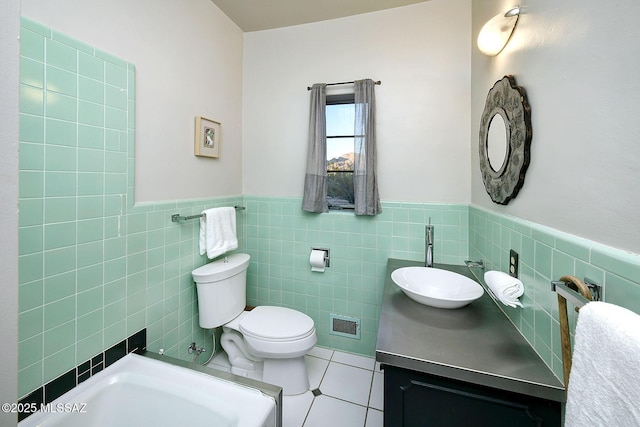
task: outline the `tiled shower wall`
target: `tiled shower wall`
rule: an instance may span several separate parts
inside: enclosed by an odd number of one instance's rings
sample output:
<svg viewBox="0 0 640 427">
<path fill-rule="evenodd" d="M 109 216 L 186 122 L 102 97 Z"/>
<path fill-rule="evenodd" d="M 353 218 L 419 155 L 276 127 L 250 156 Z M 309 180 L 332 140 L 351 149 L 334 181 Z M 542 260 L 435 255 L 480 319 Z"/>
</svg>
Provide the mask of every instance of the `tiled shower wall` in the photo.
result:
<svg viewBox="0 0 640 427">
<path fill-rule="evenodd" d="M 582 279 L 587 277 L 604 286 L 604 300 L 640 313 L 640 256 L 619 250 L 514 217 L 499 214 L 472 206 L 469 210 L 469 253 L 471 258 L 484 260 L 488 268 L 508 272 L 510 248 L 519 253 L 519 276 L 525 286 L 525 293 L 521 299 L 524 309 L 501 306 L 512 321 L 558 377 L 562 379 L 562 362 L 557 297 L 550 287 L 550 281 L 565 275 L 573 275 Z M 576 315 L 574 309 L 568 309 L 571 331 L 575 331 Z"/>
<path fill-rule="evenodd" d="M 430 220 L 435 227 L 435 263 L 462 264 L 467 257 L 468 245 L 468 206 L 464 204 L 442 204 L 382 202 L 383 212 L 375 217 L 357 217 L 351 212 L 332 212 L 324 214 L 312 214 L 301 211 L 301 198 L 286 198 L 245 196 L 246 214 L 246 249 L 252 258 L 248 278 L 248 299 L 250 304 L 257 305 L 269 304 L 289 307 L 303 311 L 314 319 L 320 345 L 367 355 L 374 355 L 387 259 L 392 258 L 424 261 L 425 241 L 425 226 Z M 361 322 L 361 336 L 359 340 L 329 334 L 329 317 L 331 313 L 359 318 Z M 330 249 L 330 267 L 322 273 L 311 271 L 309 256 L 312 247 Z"/>
<path fill-rule="evenodd" d="M 211 335 L 198 327 L 195 289 L 191 280 L 191 270 L 207 261 L 198 252 L 198 221 L 171 223 L 172 213 L 193 214 L 209 207 L 240 204 L 242 197 L 137 205 L 133 204 L 134 104 L 134 65 L 24 18 L 21 33 L 20 134 L 19 295 L 19 398 L 145 327 L 150 350 L 165 349 L 166 354 L 188 359 L 187 346 L 193 340 L 211 349 Z M 238 216 L 240 238 L 243 242 L 243 216 Z"/>
</svg>

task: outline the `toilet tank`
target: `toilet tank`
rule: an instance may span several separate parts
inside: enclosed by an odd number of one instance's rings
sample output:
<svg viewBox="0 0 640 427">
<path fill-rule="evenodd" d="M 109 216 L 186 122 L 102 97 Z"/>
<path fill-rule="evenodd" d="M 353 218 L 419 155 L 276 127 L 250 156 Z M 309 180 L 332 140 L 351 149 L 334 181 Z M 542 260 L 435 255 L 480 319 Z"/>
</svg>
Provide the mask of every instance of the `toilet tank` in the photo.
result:
<svg viewBox="0 0 640 427">
<path fill-rule="evenodd" d="M 246 308 L 246 275 L 249 264 L 250 255 L 240 253 L 230 255 L 202 266 L 192 271 L 192 275 L 197 287 L 199 318 L 199 325 L 203 328 L 213 328 L 224 325 L 236 317 Z"/>
</svg>

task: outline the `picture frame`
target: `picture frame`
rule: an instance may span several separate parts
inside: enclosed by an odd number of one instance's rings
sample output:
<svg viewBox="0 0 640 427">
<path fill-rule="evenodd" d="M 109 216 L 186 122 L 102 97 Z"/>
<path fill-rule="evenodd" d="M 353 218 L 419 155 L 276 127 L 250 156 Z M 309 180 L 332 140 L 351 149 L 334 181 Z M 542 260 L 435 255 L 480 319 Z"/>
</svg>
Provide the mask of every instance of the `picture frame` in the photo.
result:
<svg viewBox="0 0 640 427">
<path fill-rule="evenodd" d="M 194 154 L 197 156 L 215 158 L 220 158 L 221 124 L 215 121 L 198 115 L 196 118 Z"/>
</svg>

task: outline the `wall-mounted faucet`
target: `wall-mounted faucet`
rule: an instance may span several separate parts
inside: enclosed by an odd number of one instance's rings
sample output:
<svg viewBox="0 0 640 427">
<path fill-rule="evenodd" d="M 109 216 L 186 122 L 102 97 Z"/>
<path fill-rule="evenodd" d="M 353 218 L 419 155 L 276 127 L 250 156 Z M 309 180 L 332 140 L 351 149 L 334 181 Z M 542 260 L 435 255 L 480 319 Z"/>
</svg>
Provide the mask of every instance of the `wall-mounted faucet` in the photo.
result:
<svg viewBox="0 0 640 427">
<path fill-rule="evenodd" d="M 431 218 L 429 218 L 429 225 L 425 225 L 425 267 L 433 267 L 433 248 L 434 238 L 433 234 L 434 230 L 434 226 L 431 225 Z"/>
</svg>

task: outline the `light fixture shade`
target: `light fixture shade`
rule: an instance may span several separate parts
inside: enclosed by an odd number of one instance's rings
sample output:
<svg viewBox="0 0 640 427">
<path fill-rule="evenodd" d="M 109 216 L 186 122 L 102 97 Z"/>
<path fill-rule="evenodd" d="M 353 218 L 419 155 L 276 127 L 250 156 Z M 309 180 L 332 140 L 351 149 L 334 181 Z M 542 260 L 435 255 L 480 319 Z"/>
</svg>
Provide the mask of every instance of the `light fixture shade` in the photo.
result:
<svg viewBox="0 0 640 427">
<path fill-rule="evenodd" d="M 499 14 L 494 17 L 483 26 L 478 36 L 477 43 L 479 50 L 486 55 L 490 56 L 494 56 L 500 53 L 506 45 L 518 21 L 520 11 L 518 6 L 503 14 Z"/>
</svg>

